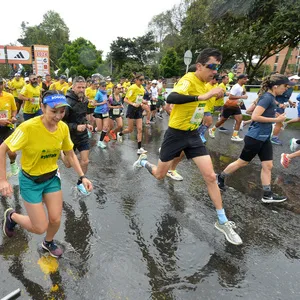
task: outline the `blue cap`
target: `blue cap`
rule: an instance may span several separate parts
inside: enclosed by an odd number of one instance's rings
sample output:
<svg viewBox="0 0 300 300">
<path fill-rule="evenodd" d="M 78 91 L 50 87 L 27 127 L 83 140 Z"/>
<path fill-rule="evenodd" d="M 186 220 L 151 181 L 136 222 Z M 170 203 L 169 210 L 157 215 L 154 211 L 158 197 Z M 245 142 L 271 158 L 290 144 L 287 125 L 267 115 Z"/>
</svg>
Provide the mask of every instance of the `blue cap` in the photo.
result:
<svg viewBox="0 0 300 300">
<path fill-rule="evenodd" d="M 53 94 L 55 95 L 50 95 L 46 96 L 43 100 L 43 104 L 45 104 L 51 107 L 52 108 L 58 108 L 66 106 L 71 106 L 67 103 L 65 95 L 60 94 Z"/>
</svg>

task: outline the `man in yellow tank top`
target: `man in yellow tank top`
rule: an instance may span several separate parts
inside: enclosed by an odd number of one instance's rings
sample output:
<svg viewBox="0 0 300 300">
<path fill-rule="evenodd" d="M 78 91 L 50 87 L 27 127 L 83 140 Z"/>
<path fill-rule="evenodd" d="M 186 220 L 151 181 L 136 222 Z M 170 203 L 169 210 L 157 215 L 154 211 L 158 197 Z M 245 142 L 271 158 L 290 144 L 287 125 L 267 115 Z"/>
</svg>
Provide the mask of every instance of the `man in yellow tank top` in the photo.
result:
<svg viewBox="0 0 300 300">
<path fill-rule="evenodd" d="M 208 48 L 203 50 L 196 59 L 196 72 L 190 72 L 183 76 L 170 94 L 167 99 L 167 103 L 174 104 L 170 117 L 169 123 L 169 127 L 166 131 L 160 152 L 160 158 L 157 166 L 147 162 L 147 154 L 141 154 L 138 160 L 134 163 L 133 168 L 145 167 L 156 179 L 163 179 L 166 175 L 174 158 L 178 157 L 183 150 L 188 160 L 192 159 L 197 166 L 202 175 L 207 187 L 209 195 L 216 209 L 218 218 L 215 224 L 215 228 L 222 232 L 230 243 L 237 245 L 242 244 L 242 240 L 234 230 L 235 224 L 227 219 L 225 212 L 223 208 L 221 195 L 216 180 L 216 175 L 214 171 L 211 159 L 203 143 L 198 134 L 197 129 L 202 121 L 206 101 L 213 97 L 219 98 L 223 96 L 224 92 L 222 88 L 216 87 L 207 92 L 206 83 L 212 80 L 219 68 L 222 57 L 221 53 L 215 49 Z"/>
</svg>

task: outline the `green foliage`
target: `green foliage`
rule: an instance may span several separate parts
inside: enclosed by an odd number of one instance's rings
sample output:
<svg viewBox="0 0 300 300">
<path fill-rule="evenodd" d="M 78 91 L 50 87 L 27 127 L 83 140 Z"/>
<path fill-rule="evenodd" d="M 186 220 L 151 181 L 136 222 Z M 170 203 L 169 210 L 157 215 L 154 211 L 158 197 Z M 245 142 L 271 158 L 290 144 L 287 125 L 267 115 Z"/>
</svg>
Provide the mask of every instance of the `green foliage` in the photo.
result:
<svg viewBox="0 0 300 300">
<path fill-rule="evenodd" d="M 155 43 L 153 33 L 149 32 L 141 37 L 133 38 L 133 39 L 118 37 L 116 41 L 111 44 L 109 57 L 111 57 L 113 66 L 113 74 L 119 76 L 120 71 L 124 72 L 124 64 L 130 63 L 129 65 L 136 63 L 136 65 L 140 65 L 144 66 L 153 59 L 157 44 Z"/>
<path fill-rule="evenodd" d="M 174 48 L 169 48 L 164 57 L 162 58 L 160 66 L 160 72 L 164 77 L 169 78 L 174 76 L 178 76 L 178 73 L 179 75 L 183 65 L 183 59 L 180 59 L 177 54 Z"/>
<path fill-rule="evenodd" d="M 5 79 L 9 78 L 9 77 L 11 74 L 12 70 L 10 65 L 8 64 L 0 64 L 0 78 L 7 78 Z"/>
<path fill-rule="evenodd" d="M 86 77 L 90 76 L 92 74 L 97 72 L 99 66 L 102 62 L 102 55 L 101 51 L 97 51 L 95 45 L 88 41 L 83 38 L 78 38 L 70 44 L 65 46 L 65 50 L 62 56 L 59 60 L 59 63 L 61 71 L 64 72 L 64 70 L 68 68 L 70 70 L 69 75 L 72 76 L 76 76 L 80 75 Z"/>
<path fill-rule="evenodd" d="M 40 45 L 48 45 L 50 52 L 50 58 L 53 64 L 56 66 L 58 65 L 58 60 L 61 56 L 64 50 L 64 46 L 69 43 L 69 30 L 68 28 L 59 14 L 53 11 L 48 11 L 43 17 L 42 23 L 36 26 L 27 26 L 28 23 L 23 21 L 21 25 L 22 31 L 22 37 L 17 40 L 24 46 L 30 46 L 35 44 Z"/>
</svg>

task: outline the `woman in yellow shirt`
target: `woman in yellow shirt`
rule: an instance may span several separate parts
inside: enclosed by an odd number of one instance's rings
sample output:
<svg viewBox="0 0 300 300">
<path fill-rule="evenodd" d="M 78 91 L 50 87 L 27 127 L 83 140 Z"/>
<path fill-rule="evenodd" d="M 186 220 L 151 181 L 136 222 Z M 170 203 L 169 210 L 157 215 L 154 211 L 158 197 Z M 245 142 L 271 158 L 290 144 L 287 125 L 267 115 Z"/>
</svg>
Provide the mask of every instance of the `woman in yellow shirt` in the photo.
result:
<svg viewBox="0 0 300 300">
<path fill-rule="evenodd" d="M 59 228 L 62 210 L 62 196 L 60 175 L 57 164 L 57 162 L 61 149 L 65 152 L 69 162 L 81 179 L 87 191 L 92 190 L 92 183 L 85 177 L 78 160 L 73 150 L 73 144 L 71 140 L 68 127 L 65 123 L 61 121 L 65 113 L 65 107 L 68 106 L 65 96 L 56 91 L 49 91 L 44 94 L 42 106 L 43 115 L 31 119 L 23 123 L 17 128 L 13 134 L 8 137 L 0 147 L 0 193 L 4 196 L 12 196 L 12 187 L 6 178 L 6 167 L 5 158 L 8 151 L 22 151 L 21 164 L 22 170 L 19 174 L 19 179 L 20 191 L 28 215 L 26 216 L 17 213 L 13 208 L 9 208 L 5 211 L 3 229 L 4 233 L 7 237 L 11 237 L 15 234 L 14 227 L 18 224 L 30 232 L 38 234 L 46 233 L 45 239 L 42 244 L 42 248 L 49 252 L 51 256 L 58 258 L 62 255 L 62 251 L 53 240 L 54 237 Z M 47 214 L 45 211 L 43 201 L 47 209 Z"/>
</svg>

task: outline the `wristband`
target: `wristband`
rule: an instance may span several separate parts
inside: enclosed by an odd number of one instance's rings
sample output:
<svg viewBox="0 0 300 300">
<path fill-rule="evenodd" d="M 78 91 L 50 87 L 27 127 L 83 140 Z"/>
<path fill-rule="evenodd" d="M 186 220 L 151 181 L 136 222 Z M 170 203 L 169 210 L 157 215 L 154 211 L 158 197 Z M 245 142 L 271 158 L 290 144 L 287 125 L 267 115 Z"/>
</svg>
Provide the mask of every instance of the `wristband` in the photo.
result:
<svg viewBox="0 0 300 300">
<path fill-rule="evenodd" d="M 81 180 L 84 178 L 88 178 L 84 175 L 83 175 L 78 178 Z"/>
<path fill-rule="evenodd" d="M 195 101 L 199 101 L 198 98 L 198 96 L 195 96 Z"/>
</svg>

